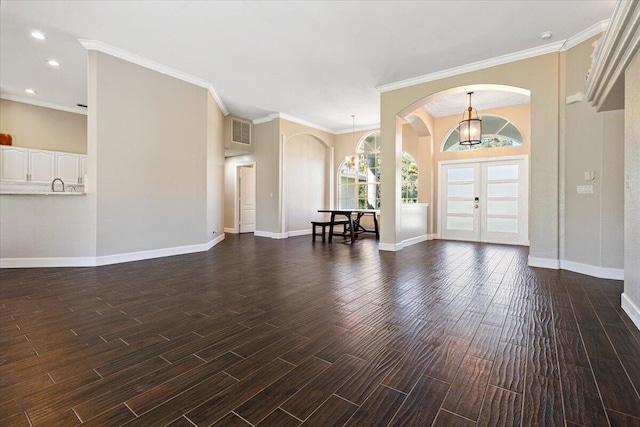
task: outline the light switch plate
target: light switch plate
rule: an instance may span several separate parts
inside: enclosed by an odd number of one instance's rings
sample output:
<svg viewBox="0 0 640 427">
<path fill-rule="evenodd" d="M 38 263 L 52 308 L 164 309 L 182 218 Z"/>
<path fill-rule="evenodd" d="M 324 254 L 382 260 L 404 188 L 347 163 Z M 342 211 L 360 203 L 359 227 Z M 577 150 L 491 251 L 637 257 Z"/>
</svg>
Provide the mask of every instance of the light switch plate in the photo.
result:
<svg viewBox="0 0 640 427">
<path fill-rule="evenodd" d="M 578 185 L 577 188 L 577 194 L 593 194 L 593 185 Z"/>
</svg>

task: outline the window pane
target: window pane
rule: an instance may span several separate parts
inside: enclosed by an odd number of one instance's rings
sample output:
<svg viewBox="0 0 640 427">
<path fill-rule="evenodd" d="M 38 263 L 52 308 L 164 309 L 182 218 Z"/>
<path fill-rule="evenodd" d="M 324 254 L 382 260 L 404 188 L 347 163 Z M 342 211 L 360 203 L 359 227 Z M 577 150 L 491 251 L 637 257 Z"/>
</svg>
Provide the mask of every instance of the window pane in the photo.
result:
<svg viewBox="0 0 640 427">
<path fill-rule="evenodd" d="M 447 213 L 454 214 L 473 214 L 474 206 L 473 201 L 447 201 Z"/>
<path fill-rule="evenodd" d="M 473 217 L 463 217 L 447 216 L 447 229 L 452 230 L 458 230 L 473 231 Z"/>
<path fill-rule="evenodd" d="M 518 233 L 518 219 L 512 218 L 487 218 L 487 230 L 491 232 L 501 232 Z"/>
<path fill-rule="evenodd" d="M 448 184 L 448 192 L 447 197 L 465 197 L 474 198 L 474 184 Z"/>
<path fill-rule="evenodd" d="M 447 178 L 448 182 L 467 181 L 474 181 L 474 168 L 450 168 L 447 172 Z"/>
<path fill-rule="evenodd" d="M 487 201 L 487 214 L 492 215 L 518 215 L 518 201 Z"/>
<path fill-rule="evenodd" d="M 507 122 L 506 120 L 500 117 L 487 115 L 488 116 L 481 116 L 482 122 L 482 128 L 483 134 L 492 135 L 497 134 L 500 129 L 504 127 Z"/>
<path fill-rule="evenodd" d="M 487 185 L 488 192 L 488 197 L 518 197 L 518 183 L 493 183 Z"/>
<path fill-rule="evenodd" d="M 490 180 L 497 180 L 518 179 L 518 164 L 512 165 L 491 166 L 487 167 L 488 176 L 487 179 Z"/>
</svg>

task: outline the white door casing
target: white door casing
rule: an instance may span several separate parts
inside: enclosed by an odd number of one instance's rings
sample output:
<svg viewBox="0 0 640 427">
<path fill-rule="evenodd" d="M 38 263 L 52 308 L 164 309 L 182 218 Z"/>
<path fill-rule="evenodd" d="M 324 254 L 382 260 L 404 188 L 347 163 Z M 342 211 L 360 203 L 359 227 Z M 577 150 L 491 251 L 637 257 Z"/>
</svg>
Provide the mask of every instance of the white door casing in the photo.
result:
<svg viewBox="0 0 640 427">
<path fill-rule="evenodd" d="M 256 192 L 255 169 L 253 166 L 240 166 L 239 171 L 239 228 L 240 233 L 255 232 L 255 214 Z"/>
<path fill-rule="evenodd" d="M 439 193 L 439 235 L 443 239 L 511 244 L 528 245 L 528 178 L 527 157 L 520 156 L 512 158 L 499 158 L 468 161 L 440 162 Z"/>
</svg>

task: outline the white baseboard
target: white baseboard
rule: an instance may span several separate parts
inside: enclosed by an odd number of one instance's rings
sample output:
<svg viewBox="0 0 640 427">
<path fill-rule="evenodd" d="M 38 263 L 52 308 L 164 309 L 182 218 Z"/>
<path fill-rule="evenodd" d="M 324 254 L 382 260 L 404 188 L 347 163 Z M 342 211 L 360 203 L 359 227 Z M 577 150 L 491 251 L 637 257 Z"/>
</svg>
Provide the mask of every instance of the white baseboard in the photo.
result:
<svg viewBox="0 0 640 427">
<path fill-rule="evenodd" d="M 300 230 L 290 231 L 286 233 L 287 237 L 293 237 L 297 236 L 310 235 L 312 234 L 312 230 L 311 229 L 307 229 L 305 230 Z"/>
<path fill-rule="evenodd" d="M 288 237 L 287 233 L 276 233 L 264 231 L 257 230 L 254 232 L 254 236 L 261 237 L 266 237 L 274 239 L 283 239 Z"/>
<path fill-rule="evenodd" d="M 624 280 L 624 269 L 619 269 L 596 266 L 565 260 L 560 260 L 560 268 L 563 269 L 591 276 L 600 278 L 618 280 Z"/>
<path fill-rule="evenodd" d="M 438 235 L 434 233 L 435 234 L 428 234 L 427 237 L 428 237 L 427 240 L 434 240 L 438 239 Z"/>
<path fill-rule="evenodd" d="M 528 265 L 531 267 L 536 267 L 552 269 L 562 269 L 599 278 L 618 280 L 624 280 L 624 270 L 620 269 L 597 266 L 565 260 L 559 260 L 533 257 L 529 256 L 528 259 Z"/>
<path fill-rule="evenodd" d="M 35 268 L 58 267 L 91 267 L 96 265 L 96 257 L 40 257 L 38 258 L 0 258 L 0 268 Z"/>
<path fill-rule="evenodd" d="M 432 234 L 432 235 L 425 234 L 423 235 L 407 239 L 395 244 L 389 243 L 379 243 L 378 248 L 383 251 L 399 251 L 406 247 L 425 241 L 434 239 L 429 236 L 436 236 Z"/>
<path fill-rule="evenodd" d="M 231 228 L 225 227 L 223 231 L 225 232 L 223 233 L 238 234 L 238 230 L 235 228 Z"/>
<path fill-rule="evenodd" d="M 222 234 L 208 242 L 207 246 L 207 250 L 211 249 L 213 247 L 225 239 L 225 235 L 224 233 Z"/>
<path fill-rule="evenodd" d="M 392 244 L 394 243 L 384 243 L 380 242 L 378 246 L 379 250 L 384 251 L 398 251 L 402 250 L 402 243 Z"/>
<path fill-rule="evenodd" d="M 27 258 L 0 258 L 0 268 L 31 268 L 54 267 L 86 267 L 99 266 L 171 256 L 199 252 L 203 252 L 207 251 L 225 239 L 225 235 L 223 234 L 204 244 L 200 244 L 126 253 L 109 255 L 94 257 L 49 257 Z"/>
<path fill-rule="evenodd" d="M 429 240 L 429 235 L 421 235 L 423 236 L 419 236 L 412 238 L 404 240 L 401 242 L 402 248 L 403 248 L 422 242 Z"/>
<path fill-rule="evenodd" d="M 533 257 L 529 256 L 528 259 L 528 265 L 531 267 L 537 267 L 551 269 L 560 269 L 560 264 L 559 260 L 555 259 L 550 259 Z"/>
<path fill-rule="evenodd" d="M 638 329 L 640 330 L 640 308 L 628 297 L 626 293 L 621 294 L 621 307 L 627 314 L 631 319 Z"/>
</svg>

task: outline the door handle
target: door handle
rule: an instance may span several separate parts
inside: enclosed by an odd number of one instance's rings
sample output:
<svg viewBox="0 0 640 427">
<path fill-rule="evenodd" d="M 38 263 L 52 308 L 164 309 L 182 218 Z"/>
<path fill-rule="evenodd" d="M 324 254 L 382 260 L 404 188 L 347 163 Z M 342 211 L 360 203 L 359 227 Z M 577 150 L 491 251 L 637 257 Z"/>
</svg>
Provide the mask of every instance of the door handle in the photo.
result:
<svg viewBox="0 0 640 427">
<path fill-rule="evenodd" d="M 474 202 L 474 208 L 476 208 L 476 210 L 479 206 L 479 197 L 475 197 Z"/>
</svg>

